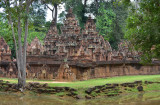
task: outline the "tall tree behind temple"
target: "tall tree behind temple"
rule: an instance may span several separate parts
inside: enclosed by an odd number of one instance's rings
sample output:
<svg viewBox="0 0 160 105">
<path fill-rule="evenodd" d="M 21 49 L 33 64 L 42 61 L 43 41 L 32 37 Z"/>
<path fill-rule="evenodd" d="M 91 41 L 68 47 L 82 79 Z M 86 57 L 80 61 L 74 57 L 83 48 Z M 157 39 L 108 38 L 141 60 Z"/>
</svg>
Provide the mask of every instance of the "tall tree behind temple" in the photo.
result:
<svg viewBox="0 0 160 105">
<path fill-rule="evenodd" d="M 58 9 L 58 5 L 62 3 L 63 0 L 40 0 L 44 3 L 42 4 L 46 4 L 45 5 L 52 13 L 52 20 L 54 20 L 56 24 L 57 22 Z M 51 5 L 52 5 L 52 7 L 48 6 Z"/>
<path fill-rule="evenodd" d="M 92 13 L 93 13 L 94 16 L 97 16 L 98 14 L 98 9 L 100 8 L 100 4 L 104 1 L 102 0 L 94 0 L 90 5 L 89 11 Z"/>
<path fill-rule="evenodd" d="M 99 31 L 101 30 L 105 30 L 101 33 L 101 32 L 99 33 L 102 34 L 105 38 L 105 39 L 109 41 L 113 49 L 117 49 L 118 47 L 118 43 L 119 43 L 122 38 L 123 40 L 125 30 L 126 20 L 126 19 L 128 15 L 128 10 L 123 4 L 119 2 L 115 2 L 115 0 L 108 1 L 100 0 L 96 0 L 91 4 L 90 8 L 90 12 L 92 13 L 96 16 L 97 28 Z M 101 6 L 102 4 L 100 3 L 103 3 L 103 6 Z M 96 9 L 97 8 L 99 9 Z"/>
<path fill-rule="evenodd" d="M 113 25 L 112 23 L 113 30 L 110 34 L 109 41 L 112 47 L 112 48 L 117 49 L 118 49 L 118 44 L 123 38 L 124 40 L 125 29 L 126 31 L 125 27 L 127 23 L 126 24 L 126 20 L 128 16 L 128 7 L 121 3 L 117 2 L 113 2 L 111 1 L 113 12 L 116 14 L 114 19 L 113 21 Z"/>
<path fill-rule="evenodd" d="M 36 30 L 34 31 L 41 32 L 46 32 L 47 31 L 44 26 L 45 26 L 46 20 L 46 10 L 47 10 L 43 4 L 39 1 L 34 1 L 32 4 L 31 8 L 29 9 L 31 9 L 30 12 L 30 21 L 32 22 L 34 27 L 32 27 Z"/>
<path fill-rule="evenodd" d="M 97 29 L 99 32 L 99 34 L 103 36 L 105 40 L 109 40 L 110 34 L 113 30 L 113 27 L 111 27 L 113 23 L 114 17 L 115 19 L 115 14 L 112 9 L 110 4 L 109 6 L 108 4 L 108 8 L 106 10 L 104 2 L 101 2 L 100 7 L 98 10 L 98 13 L 96 17 L 96 25 Z"/>
<path fill-rule="evenodd" d="M 86 18 L 85 13 L 87 13 L 87 6 L 88 8 L 87 4 L 88 0 L 66 0 L 64 1 L 65 5 L 65 11 L 67 12 L 68 9 L 71 8 L 73 9 L 73 13 L 75 14 L 77 19 L 78 19 L 80 27 L 83 28 L 85 23 L 87 19 L 87 16 Z M 65 12 L 63 12 L 60 14 L 60 18 L 64 19 L 62 17 L 64 16 Z M 82 2 L 83 1 L 85 2 Z"/>
</svg>

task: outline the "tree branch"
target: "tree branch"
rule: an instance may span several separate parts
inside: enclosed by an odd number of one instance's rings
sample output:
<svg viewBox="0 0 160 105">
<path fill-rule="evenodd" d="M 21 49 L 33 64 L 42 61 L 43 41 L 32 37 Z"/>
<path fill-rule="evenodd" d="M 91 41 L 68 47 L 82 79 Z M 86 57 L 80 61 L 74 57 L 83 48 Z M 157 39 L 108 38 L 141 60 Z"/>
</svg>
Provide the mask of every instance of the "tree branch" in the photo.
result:
<svg viewBox="0 0 160 105">
<path fill-rule="evenodd" d="M 44 5 L 48 6 L 46 7 L 52 11 L 54 11 L 54 9 L 52 9 L 46 4 Z"/>
</svg>

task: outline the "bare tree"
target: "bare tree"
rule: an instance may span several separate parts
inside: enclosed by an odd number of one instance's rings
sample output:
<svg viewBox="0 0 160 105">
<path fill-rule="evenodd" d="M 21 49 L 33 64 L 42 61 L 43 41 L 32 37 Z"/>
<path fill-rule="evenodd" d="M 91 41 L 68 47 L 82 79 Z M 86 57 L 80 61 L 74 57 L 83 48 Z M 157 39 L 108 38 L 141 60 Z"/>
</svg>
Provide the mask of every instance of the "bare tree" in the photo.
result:
<svg viewBox="0 0 160 105">
<path fill-rule="evenodd" d="M 52 18 L 56 24 L 57 22 L 58 9 L 58 5 L 64 0 L 42 0 L 42 1 L 49 10 L 52 11 Z M 49 7 L 49 4 L 53 6 L 51 7 Z"/>
</svg>

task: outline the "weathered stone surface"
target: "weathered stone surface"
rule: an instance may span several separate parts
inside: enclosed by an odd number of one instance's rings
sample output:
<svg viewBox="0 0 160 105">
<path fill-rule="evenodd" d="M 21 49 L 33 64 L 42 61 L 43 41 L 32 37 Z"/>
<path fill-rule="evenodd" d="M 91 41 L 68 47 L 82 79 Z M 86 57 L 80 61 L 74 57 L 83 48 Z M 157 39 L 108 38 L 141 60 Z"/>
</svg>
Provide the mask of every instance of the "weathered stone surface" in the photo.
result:
<svg viewBox="0 0 160 105">
<path fill-rule="evenodd" d="M 134 88 L 136 86 L 133 84 L 128 84 L 128 87 Z"/>
<path fill-rule="evenodd" d="M 105 85 L 110 86 L 112 85 L 107 83 L 107 84 Z"/>
<path fill-rule="evenodd" d="M 112 86 L 116 87 L 120 85 L 118 84 L 112 84 Z"/>
<path fill-rule="evenodd" d="M 142 81 L 136 81 L 133 83 L 138 84 L 142 84 Z"/>
<path fill-rule="evenodd" d="M 72 96 L 79 95 L 73 91 L 70 92 Z"/>
<path fill-rule="evenodd" d="M 0 37 L 0 61 L 11 61 L 11 51 L 9 47 L 3 37 Z"/>
<path fill-rule="evenodd" d="M 13 84 L 12 87 L 12 89 L 18 90 L 19 88 L 18 89 L 18 84 Z"/>
<path fill-rule="evenodd" d="M 85 98 L 87 99 L 91 99 L 92 97 L 88 95 L 86 95 Z"/>
<path fill-rule="evenodd" d="M 139 91 L 143 91 L 143 87 L 142 86 L 138 86 L 137 89 Z"/>
<path fill-rule="evenodd" d="M 94 92 L 99 93 L 100 93 L 100 90 L 97 90 Z"/>
<path fill-rule="evenodd" d="M 126 87 L 132 87 L 130 88 L 135 87 L 136 84 L 137 86 L 137 82 L 132 82 L 134 83 L 123 83 L 119 85 Z"/>
<path fill-rule="evenodd" d="M 142 53 L 134 50 L 132 49 L 134 49 L 132 45 L 129 41 L 123 40 L 125 41 L 121 41 L 118 45 L 118 51 L 113 50 L 110 55 L 112 57 L 110 57 L 112 61 L 116 61 L 127 60 L 139 60 L 139 58 L 141 54 Z"/>
<path fill-rule="evenodd" d="M 85 93 L 90 94 L 92 94 L 90 93 L 96 89 L 95 87 L 91 88 L 88 88 L 85 92 Z"/>
<path fill-rule="evenodd" d="M 116 87 L 114 86 L 108 86 L 104 88 L 108 89 L 114 89 Z"/>
<path fill-rule="evenodd" d="M 30 43 L 32 44 L 28 44 L 27 51 L 27 55 L 42 55 L 43 54 L 45 50 L 42 44 L 36 36 L 35 39 Z"/>
<path fill-rule="evenodd" d="M 46 83 L 41 86 L 43 87 L 48 87 L 48 84 Z"/>
<path fill-rule="evenodd" d="M 83 98 L 79 95 L 76 95 L 75 98 L 77 99 L 81 99 Z"/>
<path fill-rule="evenodd" d="M 59 69 L 58 70 L 58 74 L 56 78 L 57 81 L 76 81 L 76 76 L 72 70 L 70 69 L 68 64 L 66 63 L 62 63 Z"/>
<path fill-rule="evenodd" d="M 71 87 L 69 91 L 78 91 L 76 89 L 72 88 Z"/>
<path fill-rule="evenodd" d="M 104 85 L 100 86 L 95 86 L 96 89 L 100 89 L 106 86 Z"/>
<path fill-rule="evenodd" d="M 64 87 L 65 90 L 68 91 L 70 90 L 70 87 Z"/>
<path fill-rule="evenodd" d="M 145 84 L 153 84 L 154 82 L 149 81 L 145 81 Z"/>
</svg>

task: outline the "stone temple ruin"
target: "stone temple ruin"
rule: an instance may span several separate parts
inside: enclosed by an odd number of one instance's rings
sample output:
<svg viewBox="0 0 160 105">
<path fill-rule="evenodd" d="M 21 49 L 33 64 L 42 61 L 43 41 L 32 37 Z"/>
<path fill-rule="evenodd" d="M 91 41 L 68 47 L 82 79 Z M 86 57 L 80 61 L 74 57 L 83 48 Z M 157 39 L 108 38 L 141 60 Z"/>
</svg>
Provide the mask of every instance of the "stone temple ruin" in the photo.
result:
<svg viewBox="0 0 160 105">
<path fill-rule="evenodd" d="M 70 9 L 64 21 L 64 25 L 61 28 L 61 34 L 59 34 L 55 24 L 53 20 L 44 40 L 43 45 L 37 37 L 28 45 L 27 52 L 27 67 L 26 74 L 27 78 L 34 79 L 34 78 L 41 79 L 50 79 L 50 80 L 54 79 L 58 81 L 67 81 L 86 80 L 94 78 L 101 78 L 114 76 L 129 75 L 152 74 L 156 74 L 160 73 L 160 68 L 159 64 L 155 64 L 151 66 L 143 66 L 139 63 L 139 59 L 140 53 L 136 51 L 129 50 L 131 47 L 128 41 L 122 41 L 119 45 L 119 51 L 113 51 L 108 41 L 105 41 L 103 37 L 96 32 L 96 27 L 93 19 L 89 16 L 87 21 L 83 30 L 79 27 L 78 22 L 75 18 L 74 14 L 73 14 L 71 9 Z M 0 76 L 3 77 L 13 77 L 11 78 L 17 77 L 16 62 L 11 60 L 11 52 L 8 45 L 2 37 L 0 40 Z"/>
</svg>

